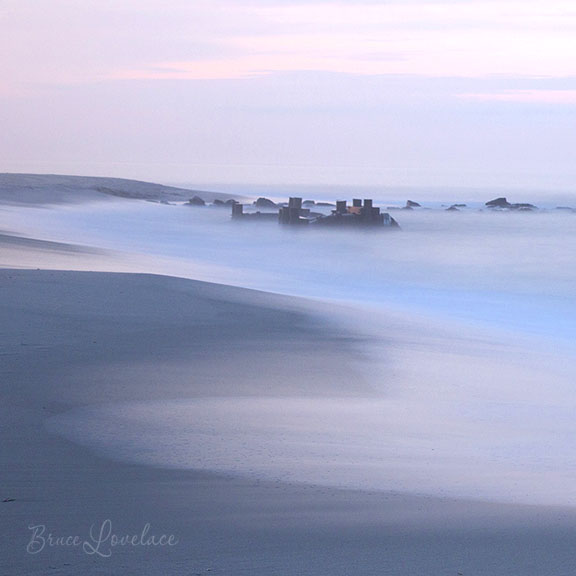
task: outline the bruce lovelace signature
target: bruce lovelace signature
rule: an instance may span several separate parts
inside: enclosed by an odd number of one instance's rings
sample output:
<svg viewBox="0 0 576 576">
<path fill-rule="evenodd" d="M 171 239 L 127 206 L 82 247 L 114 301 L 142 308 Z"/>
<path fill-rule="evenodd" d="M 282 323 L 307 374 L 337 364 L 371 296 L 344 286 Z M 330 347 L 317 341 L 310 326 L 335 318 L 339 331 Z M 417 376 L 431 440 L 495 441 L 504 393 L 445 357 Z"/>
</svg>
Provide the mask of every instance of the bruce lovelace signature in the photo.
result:
<svg viewBox="0 0 576 576">
<path fill-rule="evenodd" d="M 156 535 L 151 533 L 151 524 L 147 522 L 140 533 L 132 534 L 119 534 L 114 532 L 111 520 L 107 519 L 100 524 L 92 524 L 87 538 L 77 535 L 58 536 L 48 531 L 45 524 L 29 525 L 31 536 L 26 548 L 28 554 L 38 554 L 49 548 L 81 548 L 85 554 L 107 558 L 112 556 L 114 549 L 130 547 L 141 548 L 174 546 L 178 545 L 178 539 L 175 535 L 169 534 Z"/>
</svg>

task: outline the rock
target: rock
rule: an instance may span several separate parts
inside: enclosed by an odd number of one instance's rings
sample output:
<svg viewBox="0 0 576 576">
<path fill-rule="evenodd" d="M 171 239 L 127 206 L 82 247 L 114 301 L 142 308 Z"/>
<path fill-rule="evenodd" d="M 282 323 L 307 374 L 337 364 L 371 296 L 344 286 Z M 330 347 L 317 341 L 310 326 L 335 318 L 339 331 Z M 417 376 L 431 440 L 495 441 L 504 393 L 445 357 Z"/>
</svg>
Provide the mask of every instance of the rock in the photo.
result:
<svg viewBox="0 0 576 576">
<path fill-rule="evenodd" d="M 414 208 L 417 207 L 421 207 L 421 204 L 418 203 L 410 200 L 407 200 L 406 205 L 406 207 Z"/>
<path fill-rule="evenodd" d="M 494 208 L 500 208 L 513 210 L 520 211 L 531 211 L 539 209 L 534 205 L 527 203 L 515 203 L 513 204 L 509 203 L 505 197 L 501 197 L 490 201 L 485 204 L 487 207 Z"/>
<path fill-rule="evenodd" d="M 571 212 L 576 212 L 576 209 L 575 209 L 571 207 L 561 206 L 557 206 L 556 209 L 557 210 Z"/>
<path fill-rule="evenodd" d="M 445 210 L 447 211 L 460 211 L 458 207 L 455 205 L 454 205 L 450 206 L 450 207 Z"/>
<path fill-rule="evenodd" d="M 213 206 L 224 207 L 228 207 L 235 204 L 238 204 L 238 201 L 231 199 L 224 201 L 220 199 L 214 199 L 213 204 Z"/>
<path fill-rule="evenodd" d="M 510 208 L 511 206 L 505 197 L 502 197 L 489 201 L 485 203 L 485 206 L 495 208 Z"/>
<path fill-rule="evenodd" d="M 313 200 L 304 200 L 302 203 L 302 205 L 314 205 L 317 203 Z"/>
<path fill-rule="evenodd" d="M 266 208 L 275 208 L 278 206 L 274 202 L 266 198 L 262 197 L 259 197 L 254 203 L 255 207 Z"/>
<path fill-rule="evenodd" d="M 205 206 L 205 201 L 201 198 L 198 196 L 194 196 L 193 198 L 189 200 L 188 204 L 190 205 L 199 206 Z"/>
</svg>

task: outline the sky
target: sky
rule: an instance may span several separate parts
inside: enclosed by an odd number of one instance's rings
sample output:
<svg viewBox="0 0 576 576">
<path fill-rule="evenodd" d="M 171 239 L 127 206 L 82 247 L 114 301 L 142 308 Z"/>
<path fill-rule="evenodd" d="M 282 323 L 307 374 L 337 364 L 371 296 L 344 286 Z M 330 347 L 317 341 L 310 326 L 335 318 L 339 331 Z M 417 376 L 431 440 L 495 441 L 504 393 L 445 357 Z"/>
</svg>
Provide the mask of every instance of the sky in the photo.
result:
<svg viewBox="0 0 576 576">
<path fill-rule="evenodd" d="M 576 184 L 576 3 L 571 1 L 513 0 L 403 0 L 346 2 L 325 0 L 0 0 L 0 171 L 116 176 L 170 183 L 325 184 L 392 186 L 519 187 L 571 190 Z"/>
</svg>

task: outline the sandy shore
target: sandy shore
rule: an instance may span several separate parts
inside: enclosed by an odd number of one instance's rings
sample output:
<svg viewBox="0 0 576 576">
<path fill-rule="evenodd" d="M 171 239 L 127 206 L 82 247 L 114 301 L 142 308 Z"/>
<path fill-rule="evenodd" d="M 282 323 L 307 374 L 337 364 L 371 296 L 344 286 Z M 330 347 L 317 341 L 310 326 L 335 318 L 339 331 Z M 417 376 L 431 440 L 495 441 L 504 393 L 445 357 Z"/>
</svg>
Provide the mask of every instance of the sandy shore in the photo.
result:
<svg viewBox="0 0 576 576">
<path fill-rule="evenodd" d="M 0 573 L 4 575 L 41 574 L 315 574 L 322 575 L 479 574 L 556 575 L 571 574 L 576 513 L 568 509 L 476 503 L 384 493 L 351 491 L 259 481 L 203 472 L 166 470 L 111 461 L 46 431 L 45 423 L 53 416 L 79 406 L 118 401 L 256 394 L 270 396 L 371 395 L 371 386 L 342 359 L 355 352 L 352 341 L 330 331 L 284 298 L 185 280 L 143 275 L 4 270 L 0 271 L 1 294 L 2 404 L 1 498 L 0 509 L 1 532 Z M 90 530 L 98 531 L 108 521 L 117 534 L 139 534 L 150 523 L 150 534 L 174 535 L 175 546 L 100 546 L 108 558 L 86 553 L 81 546 L 47 545 L 35 555 L 27 552 L 33 533 L 29 526 L 45 526 L 45 535 L 74 536 L 91 543 Z M 310 368 L 305 373 L 289 369 L 305 360 Z M 285 370 L 290 377 L 277 378 Z"/>
</svg>

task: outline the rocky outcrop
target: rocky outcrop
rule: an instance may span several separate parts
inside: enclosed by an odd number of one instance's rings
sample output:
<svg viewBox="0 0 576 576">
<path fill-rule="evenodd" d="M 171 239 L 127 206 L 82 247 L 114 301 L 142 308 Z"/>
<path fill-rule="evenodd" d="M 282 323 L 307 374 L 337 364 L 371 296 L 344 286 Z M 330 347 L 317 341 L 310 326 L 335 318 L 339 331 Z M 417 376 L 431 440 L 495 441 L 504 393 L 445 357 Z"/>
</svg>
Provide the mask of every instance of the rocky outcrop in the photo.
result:
<svg viewBox="0 0 576 576">
<path fill-rule="evenodd" d="M 502 197 L 486 202 L 485 205 L 490 208 L 501 209 L 505 209 L 523 211 L 530 211 L 537 210 L 537 206 L 527 203 L 515 203 L 513 204 L 508 202 L 506 197 Z"/>
<path fill-rule="evenodd" d="M 260 197 L 253 203 L 256 207 L 261 208 L 277 208 L 277 204 L 272 201 L 271 200 L 264 197 Z"/>
<path fill-rule="evenodd" d="M 188 201 L 189 206 L 190 205 L 197 206 L 205 206 L 205 204 L 206 204 L 204 200 L 198 196 L 194 196 L 193 198 Z"/>
<path fill-rule="evenodd" d="M 215 199 L 212 204 L 212 206 L 220 208 L 229 208 L 230 206 L 238 203 L 238 201 L 233 199 L 229 199 L 225 201 L 220 199 Z"/>
<path fill-rule="evenodd" d="M 504 197 L 500 197 L 485 203 L 485 206 L 492 208 L 510 208 L 511 204 L 506 200 L 508 199 Z"/>
</svg>

